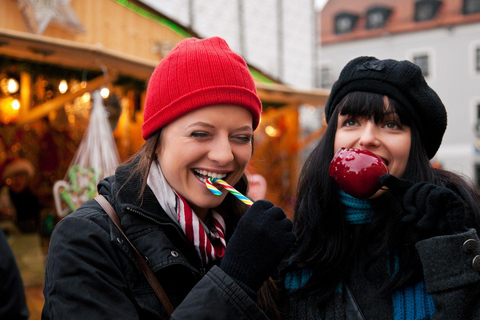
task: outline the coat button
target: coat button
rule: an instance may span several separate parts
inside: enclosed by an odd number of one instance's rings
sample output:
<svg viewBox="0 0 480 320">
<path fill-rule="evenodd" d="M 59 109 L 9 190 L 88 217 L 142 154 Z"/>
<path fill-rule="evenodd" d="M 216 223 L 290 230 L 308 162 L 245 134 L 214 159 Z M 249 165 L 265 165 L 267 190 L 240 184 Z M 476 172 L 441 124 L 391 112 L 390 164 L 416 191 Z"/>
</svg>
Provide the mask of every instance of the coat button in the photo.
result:
<svg viewBox="0 0 480 320">
<path fill-rule="evenodd" d="M 480 272 L 480 256 L 478 255 L 476 256 L 475 256 L 472 262 L 472 266 L 475 271 Z"/>
<path fill-rule="evenodd" d="M 477 241 L 473 239 L 467 239 L 463 244 L 463 251 L 466 253 L 475 253 L 477 249 L 478 245 Z"/>
<path fill-rule="evenodd" d="M 172 249 L 171 254 L 173 257 L 178 257 L 179 256 L 178 252 L 177 252 L 173 250 Z"/>
<path fill-rule="evenodd" d="M 119 237 L 117 237 L 116 240 L 119 244 L 123 244 L 123 239 L 122 239 Z"/>
</svg>

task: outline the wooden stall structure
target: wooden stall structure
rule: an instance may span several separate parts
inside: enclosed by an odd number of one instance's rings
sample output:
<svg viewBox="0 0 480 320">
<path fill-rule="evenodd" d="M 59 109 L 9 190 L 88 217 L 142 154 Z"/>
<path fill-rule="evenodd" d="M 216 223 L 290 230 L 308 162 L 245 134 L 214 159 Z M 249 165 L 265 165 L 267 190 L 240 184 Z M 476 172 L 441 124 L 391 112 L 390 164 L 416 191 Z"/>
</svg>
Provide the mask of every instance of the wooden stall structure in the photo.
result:
<svg viewBox="0 0 480 320">
<path fill-rule="evenodd" d="M 301 126 L 300 115 L 300 108 L 306 108 L 321 115 L 329 94 L 328 90 L 303 91 L 295 90 L 281 84 L 265 83 L 257 83 L 257 90 L 263 103 L 262 120 L 255 134 L 255 148 L 251 166 L 252 173 L 260 174 L 265 178 L 267 183 L 266 198 L 284 209 L 289 217 L 293 218 L 293 208 L 299 172 L 303 163 L 301 156 L 305 149 L 319 139 L 324 133 L 326 126 L 321 116 L 317 117 L 317 124 L 313 130 L 307 131 Z"/>
</svg>

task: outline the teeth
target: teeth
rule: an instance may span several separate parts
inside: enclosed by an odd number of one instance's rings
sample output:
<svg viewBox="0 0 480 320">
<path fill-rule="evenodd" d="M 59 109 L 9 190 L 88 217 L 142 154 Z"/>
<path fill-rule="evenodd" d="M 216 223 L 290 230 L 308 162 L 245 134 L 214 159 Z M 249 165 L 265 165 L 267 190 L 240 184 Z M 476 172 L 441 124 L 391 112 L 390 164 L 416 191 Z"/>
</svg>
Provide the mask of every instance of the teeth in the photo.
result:
<svg viewBox="0 0 480 320">
<path fill-rule="evenodd" d="M 203 175 L 198 178 L 202 181 L 205 182 L 206 178 L 202 177 L 205 176 L 213 178 L 222 179 L 226 177 L 227 175 L 228 174 L 223 174 L 211 172 L 204 170 L 200 170 L 194 169 L 194 170 L 197 174 L 201 175 Z"/>
</svg>

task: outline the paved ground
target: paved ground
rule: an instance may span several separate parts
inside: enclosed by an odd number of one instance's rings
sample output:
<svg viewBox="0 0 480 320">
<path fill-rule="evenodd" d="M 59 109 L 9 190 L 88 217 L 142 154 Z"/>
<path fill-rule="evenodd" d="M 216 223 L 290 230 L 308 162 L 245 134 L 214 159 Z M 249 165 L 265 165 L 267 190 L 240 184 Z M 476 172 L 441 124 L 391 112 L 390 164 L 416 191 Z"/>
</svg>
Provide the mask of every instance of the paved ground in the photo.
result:
<svg viewBox="0 0 480 320">
<path fill-rule="evenodd" d="M 29 309 L 30 313 L 30 315 L 29 320 L 40 320 L 41 318 L 41 312 L 43 307 L 44 301 L 44 299 L 41 286 L 37 287 L 34 287 L 26 288 L 25 292 L 26 292 L 27 305 Z"/>
</svg>

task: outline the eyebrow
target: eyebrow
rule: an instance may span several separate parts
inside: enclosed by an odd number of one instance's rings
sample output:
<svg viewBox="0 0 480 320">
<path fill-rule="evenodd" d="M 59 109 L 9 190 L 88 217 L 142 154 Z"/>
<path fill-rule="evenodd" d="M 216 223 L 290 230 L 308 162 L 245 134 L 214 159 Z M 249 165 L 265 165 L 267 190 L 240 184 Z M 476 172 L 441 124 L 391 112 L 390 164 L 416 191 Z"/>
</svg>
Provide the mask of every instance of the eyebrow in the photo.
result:
<svg viewBox="0 0 480 320">
<path fill-rule="evenodd" d="M 195 126 L 199 126 L 211 128 L 213 128 L 215 127 L 207 123 L 199 121 L 200 122 L 196 122 L 189 125 L 186 127 L 189 128 Z"/>
<path fill-rule="evenodd" d="M 200 122 L 196 122 L 189 125 L 186 127 L 188 128 L 196 126 L 198 126 L 210 128 L 214 128 L 214 126 L 210 124 L 204 122 L 198 121 Z M 239 128 L 236 128 L 235 131 L 252 130 L 253 130 L 251 126 L 247 125 Z"/>
<path fill-rule="evenodd" d="M 247 125 L 248 126 L 244 126 L 236 129 L 238 131 L 249 130 L 253 130 L 252 127 Z"/>
</svg>

